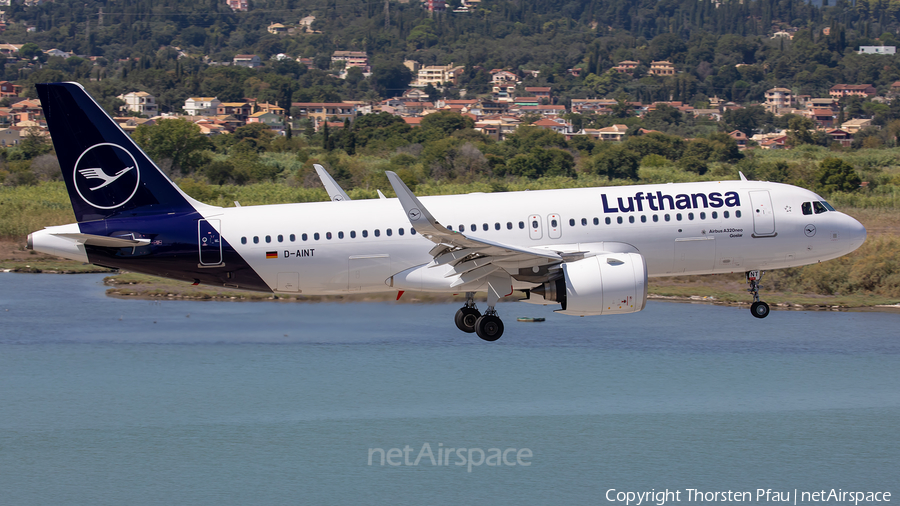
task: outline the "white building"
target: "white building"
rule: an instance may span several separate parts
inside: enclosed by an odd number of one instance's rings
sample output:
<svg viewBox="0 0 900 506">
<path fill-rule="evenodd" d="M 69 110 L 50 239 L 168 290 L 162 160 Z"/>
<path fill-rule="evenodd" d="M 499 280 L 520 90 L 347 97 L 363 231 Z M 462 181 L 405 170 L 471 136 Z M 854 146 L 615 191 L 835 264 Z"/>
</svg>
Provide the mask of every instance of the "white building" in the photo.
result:
<svg viewBox="0 0 900 506">
<path fill-rule="evenodd" d="M 139 92 L 131 92 L 117 97 L 125 102 L 125 106 L 121 109 L 131 111 L 150 117 L 158 115 L 158 107 L 154 97 L 146 92 L 141 91 Z"/>
<path fill-rule="evenodd" d="M 185 101 L 184 110 L 185 114 L 193 116 L 216 116 L 218 107 L 221 103 L 221 101 L 214 97 L 191 97 Z"/>
<path fill-rule="evenodd" d="M 896 52 L 896 46 L 860 46 L 858 54 L 881 54 L 894 55 Z"/>
</svg>

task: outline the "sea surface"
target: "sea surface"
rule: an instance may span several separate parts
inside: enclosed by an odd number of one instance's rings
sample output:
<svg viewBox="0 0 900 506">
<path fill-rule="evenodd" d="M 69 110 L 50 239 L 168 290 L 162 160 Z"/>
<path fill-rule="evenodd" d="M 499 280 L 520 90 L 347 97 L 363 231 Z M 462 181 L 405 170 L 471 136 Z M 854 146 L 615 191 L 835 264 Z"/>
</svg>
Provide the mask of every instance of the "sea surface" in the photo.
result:
<svg viewBox="0 0 900 506">
<path fill-rule="evenodd" d="M 513 303 L 497 305 L 507 329 L 501 340 L 490 344 L 458 331 L 453 323 L 455 304 L 214 302 L 120 300 L 105 296 L 100 275 L 39 275 L 0 273 L 0 505 L 39 505 L 524 504 L 638 504 L 618 492 L 679 491 L 680 503 L 690 503 L 688 492 L 751 492 L 757 503 L 772 503 L 774 491 L 799 496 L 805 491 L 891 492 L 891 502 L 900 502 L 900 315 L 887 313 L 773 311 L 766 320 L 755 319 L 743 308 L 651 301 L 640 314 L 579 318 L 552 314 L 552 308 Z M 517 323 L 516 316 L 547 317 L 544 323 Z"/>
</svg>

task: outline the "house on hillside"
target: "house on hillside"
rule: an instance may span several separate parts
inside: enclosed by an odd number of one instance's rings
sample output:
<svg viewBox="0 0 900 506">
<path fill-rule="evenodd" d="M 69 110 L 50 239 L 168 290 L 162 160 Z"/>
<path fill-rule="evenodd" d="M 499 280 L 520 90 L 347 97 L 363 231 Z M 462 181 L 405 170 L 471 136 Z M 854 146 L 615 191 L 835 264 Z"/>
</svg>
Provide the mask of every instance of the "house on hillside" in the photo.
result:
<svg viewBox="0 0 900 506">
<path fill-rule="evenodd" d="M 620 62 L 613 68 L 616 72 L 624 74 L 633 75 L 636 68 L 641 63 L 637 61 L 625 60 Z"/>
<path fill-rule="evenodd" d="M 851 85 L 847 84 L 836 84 L 830 89 L 829 93 L 835 100 L 839 100 L 841 98 L 849 96 L 859 96 L 864 98 L 866 97 L 875 95 L 877 92 L 876 88 L 870 84 Z"/>
<path fill-rule="evenodd" d="M 766 110 L 774 113 L 781 108 L 792 107 L 794 100 L 791 89 L 778 87 L 767 90 L 765 93 L 765 99 L 766 101 L 764 106 Z"/>
<path fill-rule="evenodd" d="M 191 97 L 186 100 L 183 109 L 186 114 L 192 116 L 216 116 L 218 107 L 221 103 L 216 97 Z"/>
<path fill-rule="evenodd" d="M 623 139 L 628 129 L 628 126 L 623 124 L 618 124 L 598 129 L 583 129 L 584 133 L 600 140 L 617 142 Z"/>
<path fill-rule="evenodd" d="M 158 115 L 158 107 L 154 97 L 147 92 L 139 91 L 120 95 L 117 98 L 124 101 L 125 105 L 121 109 L 138 113 L 150 117 Z"/>
<path fill-rule="evenodd" d="M 666 76 L 670 76 L 675 74 L 675 70 L 674 66 L 671 62 L 667 61 L 653 61 L 647 74 L 653 75 Z"/>
<path fill-rule="evenodd" d="M 551 103 L 551 87 L 525 87 L 525 91 L 531 94 L 540 100 L 542 99 L 547 101 L 547 103 Z"/>
<path fill-rule="evenodd" d="M 249 0 L 225 0 L 226 5 L 236 12 L 240 11 L 245 12 L 249 10 Z"/>
<path fill-rule="evenodd" d="M 256 55 L 236 55 L 233 59 L 233 65 L 251 68 L 257 68 L 262 66 L 262 63 L 260 57 Z"/>
</svg>

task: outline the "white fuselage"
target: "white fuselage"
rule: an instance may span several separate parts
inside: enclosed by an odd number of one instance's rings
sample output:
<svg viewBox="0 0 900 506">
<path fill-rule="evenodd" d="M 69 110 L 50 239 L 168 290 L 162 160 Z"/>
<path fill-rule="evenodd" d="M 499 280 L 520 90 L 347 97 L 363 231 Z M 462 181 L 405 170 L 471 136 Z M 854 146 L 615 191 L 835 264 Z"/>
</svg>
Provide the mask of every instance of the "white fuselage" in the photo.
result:
<svg viewBox="0 0 900 506">
<path fill-rule="evenodd" d="M 823 200 L 809 190 L 782 184 L 751 181 L 714 182 L 591 188 L 425 197 L 419 198 L 439 223 L 470 236 L 506 244 L 562 251 L 614 251 L 625 246 L 635 249 L 645 258 L 649 276 L 724 273 L 772 269 L 804 265 L 839 257 L 856 249 L 866 239 L 865 229 L 854 219 L 837 211 L 803 214 L 802 204 Z M 382 199 L 227 208 L 201 207 L 202 214 L 276 293 L 332 294 L 410 289 L 391 285 L 393 274 L 431 262 L 433 243 L 413 231 L 401 204 L 395 199 Z M 458 293 L 463 289 L 446 287 L 421 288 Z M 515 281 L 516 288 L 527 288 L 533 284 Z M 724 195 L 733 196 L 726 204 Z"/>
</svg>

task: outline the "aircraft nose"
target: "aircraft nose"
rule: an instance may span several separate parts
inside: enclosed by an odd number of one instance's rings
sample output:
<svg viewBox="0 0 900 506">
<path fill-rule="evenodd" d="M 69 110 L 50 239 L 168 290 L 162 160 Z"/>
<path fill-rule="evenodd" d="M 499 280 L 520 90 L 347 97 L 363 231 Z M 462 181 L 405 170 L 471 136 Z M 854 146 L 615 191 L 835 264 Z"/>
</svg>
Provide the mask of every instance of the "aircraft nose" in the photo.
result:
<svg viewBox="0 0 900 506">
<path fill-rule="evenodd" d="M 856 219 L 850 218 L 849 231 L 849 236 L 853 250 L 857 249 L 863 244 L 867 237 L 867 231 L 863 225 L 858 221 Z"/>
</svg>

